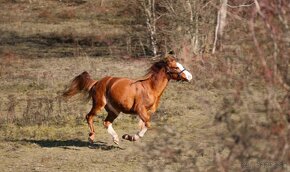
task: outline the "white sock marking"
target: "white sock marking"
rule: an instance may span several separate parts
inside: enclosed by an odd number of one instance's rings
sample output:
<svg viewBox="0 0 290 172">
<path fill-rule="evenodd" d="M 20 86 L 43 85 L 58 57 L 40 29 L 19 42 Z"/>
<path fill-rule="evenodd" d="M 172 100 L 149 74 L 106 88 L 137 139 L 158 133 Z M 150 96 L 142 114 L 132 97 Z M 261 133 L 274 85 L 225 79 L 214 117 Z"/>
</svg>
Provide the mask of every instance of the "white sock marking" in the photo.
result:
<svg viewBox="0 0 290 172">
<path fill-rule="evenodd" d="M 136 134 L 134 135 L 134 139 L 137 140 L 143 137 L 146 132 L 148 128 L 145 126 L 140 130 L 142 131 L 140 131 Z"/>
<path fill-rule="evenodd" d="M 118 136 L 114 129 L 113 130 L 112 124 L 109 124 L 108 129 L 107 128 L 108 133 L 112 136 L 114 140 L 118 140 Z"/>
<path fill-rule="evenodd" d="M 143 137 L 147 130 L 147 127 L 145 125 L 140 132 L 137 134 L 141 137 Z"/>
</svg>

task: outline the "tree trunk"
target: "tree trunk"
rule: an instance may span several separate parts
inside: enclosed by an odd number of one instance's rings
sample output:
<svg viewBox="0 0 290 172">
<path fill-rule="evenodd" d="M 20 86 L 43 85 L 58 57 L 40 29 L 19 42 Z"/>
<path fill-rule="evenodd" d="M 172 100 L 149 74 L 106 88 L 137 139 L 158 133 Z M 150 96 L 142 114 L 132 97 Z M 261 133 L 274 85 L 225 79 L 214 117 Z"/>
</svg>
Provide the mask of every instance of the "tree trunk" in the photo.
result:
<svg viewBox="0 0 290 172">
<path fill-rule="evenodd" d="M 147 30 L 149 33 L 150 38 L 150 42 L 152 50 L 153 55 L 156 56 L 158 51 L 157 45 L 156 30 L 156 23 L 155 6 L 155 0 L 147 0 L 147 3 L 146 0 L 141 0 L 143 1 L 140 1 L 141 6 L 145 13 L 146 21 Z"/>
<path fill-rule="evenodd" d="M 222 39 L 224 28 L 226 24 L 227 7 L 227 1 L 229 0 L 221 0 L 221 7 L 218 12 L 217 17 L 217 23 L 215 31 L 215 38 L 213 47 L 212 52 L 212 54 L 214 54 L 216 50 L 221 48 L 222 40 Z"/>
</svg>

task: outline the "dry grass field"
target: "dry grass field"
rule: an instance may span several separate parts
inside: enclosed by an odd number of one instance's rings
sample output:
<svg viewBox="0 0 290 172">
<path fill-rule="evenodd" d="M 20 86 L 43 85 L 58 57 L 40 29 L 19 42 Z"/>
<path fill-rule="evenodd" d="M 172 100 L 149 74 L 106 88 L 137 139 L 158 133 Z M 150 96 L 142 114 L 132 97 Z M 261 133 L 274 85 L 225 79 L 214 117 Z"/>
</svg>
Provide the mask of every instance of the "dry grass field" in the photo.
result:
<svg viewBox="0 0 290 172">
<path fill-rule="evenodd" d="M 89 147 L 87 140 L 88 130 L 84 117 L 91 106 L 90 102 L 84 103 L 81 97 L 66 102 L 57 99 L 58 93 L 63 90 L 72 77 L 84 70 L 88 71 L 96 78 L 107 75 L 134 77 L 141 76 L 150 64 L 150 60 L 126 60 L 101 57 L 100 58 L 76 57 L 69 59 L 65 58 L 33 59 L 12 59 L 16 63 L 1 64 L 1 68 L 5 66 L 2 77 L 6 82 L 2 84 L 1 93 L 1 119 L 3 123 L 1 127 L 1 168 L 5 171 L 49 171 L 53 170 L 66 171 L 144 171 L 148 168 L 164 168 L 172 171 L 181 170 L 186 166 L 191 166 L 196 163 L 201 169 L 209 169 L 213 162 L 214 150 L 218 147 L 215 137 L 216 128 L 212 128 L 213 114 L 217 105 L 213 102 L 218 101 L 218 95 L 212 90 L 196 90 L 192 83 L 185 83 L 171 82 L 163 96 L 159 110 L 154 114 L 152 127 L 143 139 L 135 143 L 122 141 L 119 147 L 115 146 L 106 130 L 102 127 L 102 121 L 107 113 L 103 112 L 95 120 L 97 134 L 96 138 L 97 142 Z M 136 133 L 138 120 L 133 116 L 121 114 L 115 123 L 115 130 L 121 135 L 127 133 Z M 49 78 L 45 78 L 44 72 L 49 73 Z M 8 107 L 14 106 L 13 113 Z M 160 167 L 160 162 L 166 166 Z"/>
<path fill-rule="evenodd" d="M 242 76 L 250 86 L 240 92 L 236 90 L 243 86 L 232 84 L 235 79 L 232 75 L 220 75 L 224 65 L 219 59 L 215 61 L 209 57 L 202 62 L 184 58 L 178 60 L 193 73 L 193 81 L 189 83 L 171 81 L 162 96 L 160 105 L 157 111 L 152 117 L 152 126 L 141 140 L 134 142 L 121 140 L 119 147 L 114 144 L 102 123 L 107 114 L 104 110 L 93 120 L 97 131 L 95 144 L 89 144 L 87 140 L 89 129 L 84 117 L 91 107 L 91 101 L 87 102 L 81 94 L 67 101 L 60 96 L 67 85 L 74 77 L 84 71 L 88 71 L 95 80 L 108 75 L 135 78 L 144 75 L 154 60 L 149 58 L 134 58 L 121 53 L 126 47 L 126 35 L 128 31 L 125 24 L 131 19 L 119 15 L 116 6 L 109 5 L 112 1 L 102 1 L 104 6 L 100 6 L 101 0 L 0 0 L 0 160 L 0 171 L 98 171 L 102 172 L 119 171 L 183 171 L 210 171 L 224 171 L 224 167 L 228 167 L 229 171 L 260 171 L 255 168 L 259 165 L 261 171 L 269 171 L 278 165 L 282 166 L 275 171 L 289 170 L 288 162 L 280 161 L 268 161 L 276 164 L 261 165 L 264 161 L 253 161 L 253 166 L 244 166 L 237 160 L 238 156 L 231 159 L 231 154 L 237 153 L 243 157 L 243 150 L 250 155 L 275 145 L 262 139 L 253 140 L 254 134 L 261 131 L 254 126 L 261 125 L 270 128 L 264 103 L 266 88 L 255 81 Z M 121 137 L 124 133 L 134 134 L 138 129 L 138 119 L 134 116 L 121 114 L 114 124 L 114 128 Z M 241 99 L 244 103 L 235 104 L 237 94 L 241 95 Z M 237 70 L 231 69 L 238 75 L 243 71 L 238 64 Z M 277 88 L 277 96 L 282 95 L 283 91 Z M 222 164 L 223 160 L 232 164 Z M 274 136 L 274 141 L 281 138 Z M 248 139 L 250 143 L 244 143 Z M 256 149 L 252 149 L 253 144 Z"/>
<path fill-rule="evenodd" d="M 203 170 L 209 170 L 213 167 L 214 151 L 218 149 L 218 145 L 215 139 L 216 128 L 212 127 L 214 112 L 218 105 L 218 93 L 213 90 L 196 88 L 194 83 L 183 83 L 171 82 L 163 95 L 159 109 L 153 117 L 152 127 L 143 139 L 135 143 L 124 141 L 118 146 L 114 145 L 109 135 L 102 125 L 102 121 L 106 115 L 105 111 L 95 118 L 96 132 L 96 143 L 89 145 L 87 141 L 88 129 L 84 117 L 90 108 L 92 102 L 84 102 L 81 95 L 69 101 L 64 101 L 59 95 L 73 77 L 86 70 L 96 79 L 108 75 L 134 78 L 144 75 L 147 69 L 153 61 L 149 59 L 124 59 L 117 54 L 118 50 L 113 48 L 107 48 L 104 38 L 122 36 L 122 27 L 117 25 L 110 25 L 110 16 L 102 17 L 109 9 L 97 9 L 92 5 L 93 1 L 76 8 L 83 1 L 39 1 L 30 3 L 26 1 L 2 1 L 1 6 L 0 29 L 1 33 L 0 62 L 0 97 L 0 120 L 1 124 L 0 137 L 0 171 L 162 171 L 182 171 L 186 168 L 190 171 L 195 171 L 193 167 L 197 167 Z M 115 123 L 115 129 L 119 134 L 136 133 L 138 120 L 133 116 L 121 114 Z"/>
</svg>

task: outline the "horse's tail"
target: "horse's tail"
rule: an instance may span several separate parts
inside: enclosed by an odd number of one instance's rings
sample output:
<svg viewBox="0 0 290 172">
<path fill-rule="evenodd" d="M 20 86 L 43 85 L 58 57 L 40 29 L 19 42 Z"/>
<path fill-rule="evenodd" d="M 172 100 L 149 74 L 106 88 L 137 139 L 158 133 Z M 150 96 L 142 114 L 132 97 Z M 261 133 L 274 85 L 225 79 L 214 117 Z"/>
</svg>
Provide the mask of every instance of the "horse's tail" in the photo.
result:
<svg viewBox="0 0 290 172">
<path fill-rule="evenodd" d="M 84 71 L 84 72 L 74 78 L 71 83 L 69 87 L 64 91 L 63 96 L 67 98 L 69 98 L 83 91 L 87 93 L 90 93 L 91 88 L 97 83 L 97 80 L 93 80 L 90 76 L 88 72 Z"/>
</svg>

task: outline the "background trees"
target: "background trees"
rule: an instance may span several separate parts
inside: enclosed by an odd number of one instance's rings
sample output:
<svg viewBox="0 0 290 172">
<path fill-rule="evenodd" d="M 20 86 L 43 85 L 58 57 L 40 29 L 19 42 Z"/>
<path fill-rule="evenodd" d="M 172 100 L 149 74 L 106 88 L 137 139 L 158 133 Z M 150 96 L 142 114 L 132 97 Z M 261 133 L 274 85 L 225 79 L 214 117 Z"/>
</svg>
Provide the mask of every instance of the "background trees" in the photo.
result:
<svg viewBox="0 0 290 172">
<path fill-rule="evenodd" d="M 217 151 L 215 161 L 220 171 L 227 171 L 237 159 L 245 167 L 249 167 L 261 170 L 267 166 L 273 170 L 281 169 L 285 163 L 290 161 L 289 150 L 290 130 L 289 126 L 290 112 L 289 100 L 290 96 L 289 64 L 290 60 L 290 35 L 289 31 L 290 11 L 290 4 L 285 0 L 272 1 L 268 0 L 235 0 L 231 1 L 223 0 L 217 2 L 208 0 L 182 0 L 178 1 L 172 0 L 139 0 L 138 3 L 131 2 L 140 13 L 135 13 L 136 19 L 144 28 L 142 38 L 140 42 L 145 49 L 144 54 L 150 54 L 155 55 L 159 52 L 165 52 L 171 49 L 175 50 L 179 58 L 184 60 L 191 66 L 197 82 L 208 82 L 210 77 L 213 85 L 218 88 L 232 90 L 228 96 L 224 96 L 224 105 L 216 115 L 216 121 L 227 127 L 221 134 L 221 138 L 225 139 L 223 149 L 231 152 L 224 157 Z"/>
</svg>

